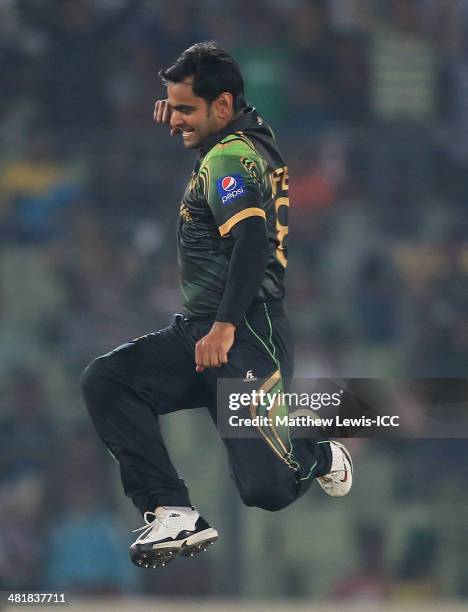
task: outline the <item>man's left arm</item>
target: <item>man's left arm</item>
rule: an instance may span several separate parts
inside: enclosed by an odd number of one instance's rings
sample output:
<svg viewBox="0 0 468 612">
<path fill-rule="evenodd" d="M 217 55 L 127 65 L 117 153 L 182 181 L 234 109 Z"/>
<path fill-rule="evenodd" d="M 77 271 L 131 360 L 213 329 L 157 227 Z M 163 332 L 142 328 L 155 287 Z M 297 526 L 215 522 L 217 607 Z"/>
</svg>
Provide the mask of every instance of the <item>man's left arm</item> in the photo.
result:
<svg viewBox="0 0 468 612">
<path fill-rule="evenodd" d="M 201 372 L 207 367 L 219 367 L 228 361 L 227 354 L 234 341 L 235 329 L 242 319 L 249 305 L 256 295 L 264 277 L 268 256 L 268 240 L 265 219 L 260 216 L 253 216 L 245 219 L 235 225 L 230 232 L 235 241 L 229 265 L 226 284 L 222 299 L 220 303 L 215 321 L 209 333 L 198 341 L 195 348 L 196 371 Z"/>
</svg>

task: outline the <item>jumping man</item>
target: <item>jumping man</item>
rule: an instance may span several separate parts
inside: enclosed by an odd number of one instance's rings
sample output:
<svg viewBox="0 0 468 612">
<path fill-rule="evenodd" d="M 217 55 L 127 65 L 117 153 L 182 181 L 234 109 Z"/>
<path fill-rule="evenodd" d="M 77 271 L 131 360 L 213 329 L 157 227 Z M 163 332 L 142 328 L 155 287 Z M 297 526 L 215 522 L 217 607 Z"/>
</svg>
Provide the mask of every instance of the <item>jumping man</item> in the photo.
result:
<svg viewBox="0 0 468 612">
<path fill-rule="evenodd" d="M 173 66 L 159 73 L 167 89 L 167 99 L 155 103 L 154 118 L 157 123 L 170 125 L 171 135 L 181 137 L 185 148 L 198 150 L 198 158 L 181 202 L 177 236 L 183 312 L 175 315 L 172 325 L 123 345 L 93 361 L 84 372 L 82 382 L 86 404 L 99 436 L 120 466 L 123 488 L 146 519 L 140 535 L 130 548 L 131 561 L 142 568 L 163 566 L 178 555 L 191 556 L 217 540 L 218 534 L 191 504 L 188 491 L 172 464 L 161 433 L 159 415 L 183 409 L 207 407 L 215 424 L 217 419 L 217 384 L 218 378 L 244 380 L 249 389 L 279 385 L 293 374 L 293 348 L 288 320 L 283 310 L 284 280 L 287 257 L 288 169 L 279 151 L 271 128 L 244 99 L 243 80 L 237 63 L 215 43 L 198 43 L 183 52 Z M 348 451 L 340 443 L 317 437 L 289 440 L 261 428 L 250 438 L 224 438 L 231 475 L 245 504 L 273 511 L 283 509 L 304 494 L 315 480 L 332 497 L 346 496 L 352 485 L 352 463 Z"/>
</svg>

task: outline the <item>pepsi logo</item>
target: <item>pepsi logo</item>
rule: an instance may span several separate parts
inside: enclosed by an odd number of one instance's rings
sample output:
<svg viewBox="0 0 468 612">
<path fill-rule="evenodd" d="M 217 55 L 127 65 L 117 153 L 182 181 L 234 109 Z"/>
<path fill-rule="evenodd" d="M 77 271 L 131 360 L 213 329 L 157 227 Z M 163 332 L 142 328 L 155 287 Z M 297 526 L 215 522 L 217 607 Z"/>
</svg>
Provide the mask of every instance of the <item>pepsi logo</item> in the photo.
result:
<svg viewBox="0 0 468 612">
<path fill-rule="evenodd" d="M 237 184 L 236 179 L 232 176 L 227 176 L 222 179 L 221 185 L 223 190 L 226 191 L 230 192 L 231 191 L 235 188 Z"/>
<path fill-rule="evenodd" d="M 223 204 L 228 204 L 237 198 L 246 195 L 246 192 L 244 186 L 244 179 L 238 174 L 226 176 L 217 180 L 216 184 L 218 193 Z"/>
</svg>

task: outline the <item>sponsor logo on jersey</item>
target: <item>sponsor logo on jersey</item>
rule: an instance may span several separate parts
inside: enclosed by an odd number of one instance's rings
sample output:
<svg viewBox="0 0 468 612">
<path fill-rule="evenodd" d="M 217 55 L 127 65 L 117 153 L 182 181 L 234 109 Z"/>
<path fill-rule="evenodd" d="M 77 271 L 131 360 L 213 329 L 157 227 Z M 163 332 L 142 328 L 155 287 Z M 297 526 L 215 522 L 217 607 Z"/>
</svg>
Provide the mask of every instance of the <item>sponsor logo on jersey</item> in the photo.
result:
<svg viewBox="0 0 468 612">
<path fill-rule="evenodd" d="M 231 202 L 235 199 L 244 195 L 245 193 L 244 179 L 239 175 L 228 175 L 218 180 L 216 184 L 217 186 L 217 190 L 223 204 L 227 204 Z"/>
<path fill-rule="evenodd" d="M 222 179 L 221 184 L 223 190 L 229 192 L 233 190 L 237 185 L 236 179 L 232 176 L 227 176 Z"/>
</svg>

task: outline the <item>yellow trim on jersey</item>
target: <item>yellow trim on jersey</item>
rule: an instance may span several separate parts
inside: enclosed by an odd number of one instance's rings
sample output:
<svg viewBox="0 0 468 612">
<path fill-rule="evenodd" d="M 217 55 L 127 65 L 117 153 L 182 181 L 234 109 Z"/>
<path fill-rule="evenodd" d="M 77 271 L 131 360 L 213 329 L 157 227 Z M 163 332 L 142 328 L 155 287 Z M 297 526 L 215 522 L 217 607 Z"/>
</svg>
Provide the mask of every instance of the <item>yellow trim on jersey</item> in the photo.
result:
<svg viewBox="0 0 468 612">
<path fill-rule="evenodd" d="M 254 216 L 259 216 L 266 220 L 265 211 L 260 208 L 256 207 L 249 207 L 239 212 L 234 215 L 227 221 L 218 228 L 221 236 L 223 237 L 229 233 L 229 232 L 237 223 L 246 218 Z"/>
</svg>

